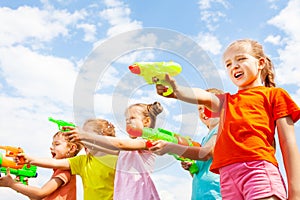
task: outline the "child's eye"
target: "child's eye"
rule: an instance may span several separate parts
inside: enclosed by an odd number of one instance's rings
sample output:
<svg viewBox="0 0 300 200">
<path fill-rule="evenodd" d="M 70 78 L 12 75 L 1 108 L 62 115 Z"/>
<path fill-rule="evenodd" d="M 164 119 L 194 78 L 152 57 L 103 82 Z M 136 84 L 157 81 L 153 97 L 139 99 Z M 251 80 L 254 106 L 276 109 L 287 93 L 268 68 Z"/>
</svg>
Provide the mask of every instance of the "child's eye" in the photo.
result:
<svg viewBox="0 0 300 200">
<path fill-rule="evenodd" d="M 245 57 L 241 57 L 236 60 L 240 61 L 245 60 L 247 58 Z"/>
<path fill-rule="evenodd" d="M 225 65 L 227 69 L 228 68 L 231 66 L 231 63 L 229 63 Z"/>
</svg>

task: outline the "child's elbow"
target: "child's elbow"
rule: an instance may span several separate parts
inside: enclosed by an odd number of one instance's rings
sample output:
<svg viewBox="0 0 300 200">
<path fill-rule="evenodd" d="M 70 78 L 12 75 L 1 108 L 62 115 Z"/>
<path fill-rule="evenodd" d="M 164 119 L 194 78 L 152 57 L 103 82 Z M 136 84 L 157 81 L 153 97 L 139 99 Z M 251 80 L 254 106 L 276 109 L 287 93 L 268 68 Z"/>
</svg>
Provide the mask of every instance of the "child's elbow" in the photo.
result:
<svg viewBox="0 0 300 200">
<path fill-rule="evenodd" d="M 48 194 L 44 192 L 40 191 L 41 192 L 38 192 L 30 197 L 30 200 L 41 200 L 47 197 L 49 194 Z"/>
<path fill-rule="evenodd" d="M 205 156 L 202 158 L 203 161 L 207 161 L 211 159 L 213 157 L 209 154 Z"/>
<path fill-rule="evenodd" d="M 113 146 L 116 147 L 111 149 L 114 150 L 127 149 L 128 145 L 127 145 L 122 141 L 117 141 L 116 144 L 115 142 Z"/>
<path fill-rule="evenodd" d="M 198 157 L 199 155 L 199 160 L 206 161 L 210 160 L 212 157 L 212 152 L 201 152 L 200 150 Z"/>
</svg>

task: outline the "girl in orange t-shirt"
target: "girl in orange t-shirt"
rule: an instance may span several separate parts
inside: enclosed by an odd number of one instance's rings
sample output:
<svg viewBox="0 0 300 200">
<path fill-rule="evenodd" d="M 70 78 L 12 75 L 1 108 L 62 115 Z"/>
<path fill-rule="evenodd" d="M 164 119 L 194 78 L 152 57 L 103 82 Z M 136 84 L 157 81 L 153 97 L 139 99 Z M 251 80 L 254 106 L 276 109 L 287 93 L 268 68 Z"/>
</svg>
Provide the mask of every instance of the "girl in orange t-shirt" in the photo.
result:
<svg viewBox="0 0 300 200">
<path fill-rule="evenodd" d="M 215 95 L 199 88 L 191 88 L 179 86 L 174 79 L 167 74 L 165 79 L 173 88 L 174 92 L 167 97 L 176 98 L 191 103 L 204 105 L 220 116 L 220 120 L 218 138 L 215 146 L 213 162 L 211 166 L 211 171 L 220 174 L 221 194 L 223 199 L 287 199 L 287 194 L 289 199 L 300 199 L 300 156 L 296 141 L 294 130 L 294 125 L 300 117 L 300 109 L 285 90 L 275 87 L 274 78 L 274 71 L 272 62 L 264 53 L 262 46 L 258 42 L 248 39 L 238 40 L 229 45 L 223 55 L 223 59 L 226 67 L 227 72 L 231 80 L 238 88 L 238 92 L 234 94 L 227 93 L 219 95 Z M 276 126 L 287 177 L 288 193 L 278 167 L 273 144 Z M 158 94 L 163 96 L 162 94 L 167 88 L 159 83 L 156 87 Z"/>
</svg>

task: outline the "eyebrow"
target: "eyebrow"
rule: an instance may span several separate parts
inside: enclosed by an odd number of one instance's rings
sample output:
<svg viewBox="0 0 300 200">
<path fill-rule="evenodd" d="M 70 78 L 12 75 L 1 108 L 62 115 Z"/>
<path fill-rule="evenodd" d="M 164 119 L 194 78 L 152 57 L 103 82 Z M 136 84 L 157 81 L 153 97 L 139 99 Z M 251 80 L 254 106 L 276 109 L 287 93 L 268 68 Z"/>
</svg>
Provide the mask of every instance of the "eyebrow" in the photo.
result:
<svg viewBox="0 0 300 200">
<path fill-rule="evenodd" d="M 239 54 L 234 56 L 234 59 L 236 59 L 240 57 L 247 57 L 245 53 L 241 54 Z M 226 59 L 228 60 L 224 60 L 225 63 L 229 62 L 231 59 Z"/>
</svg>

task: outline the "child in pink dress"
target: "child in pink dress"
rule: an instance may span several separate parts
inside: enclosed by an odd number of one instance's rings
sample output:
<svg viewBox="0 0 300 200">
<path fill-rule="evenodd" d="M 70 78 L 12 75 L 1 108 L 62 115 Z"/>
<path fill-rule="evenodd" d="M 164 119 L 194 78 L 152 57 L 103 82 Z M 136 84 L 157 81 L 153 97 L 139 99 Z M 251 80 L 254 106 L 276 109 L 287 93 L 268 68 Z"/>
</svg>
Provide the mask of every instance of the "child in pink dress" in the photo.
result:
<svg viewBox="0 0 300 200">
<path fill-rule="evenodd" d="M 95 135 L 83 130 L 78 130 L 80 128 L 68 127 L 69 131 L 66 133 L 71 141 L 81 141 L 86 146 L 103 151 L 104 148 L 117 152 L 119 156 L 117 162 L 114 186 L 114 200 L 133 200 L 137 199 L 150 200 L 159 200 L 160 198 L 153 181 L 152 182 L 151 174 L 154 168 L 155 160 L 156 155 L 147 150 L 146 140 L 129 135 L 131 139 L 121 139 L 119 138 Z M 146 127 L 154 128 L 156 120 L 156 116 L 164 110 L 158 102 L 154 102 L 153 104 L 142 104 L 140 103 L 129 106 L 125 113 L 127 128 L 133 126 L 140 130 Z"/>
</svg>

